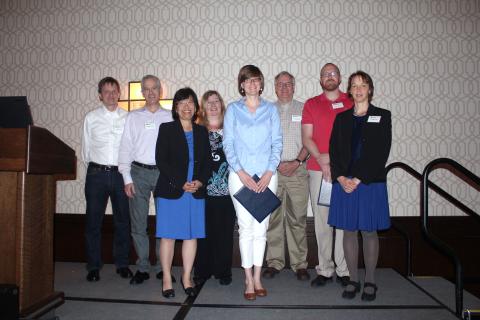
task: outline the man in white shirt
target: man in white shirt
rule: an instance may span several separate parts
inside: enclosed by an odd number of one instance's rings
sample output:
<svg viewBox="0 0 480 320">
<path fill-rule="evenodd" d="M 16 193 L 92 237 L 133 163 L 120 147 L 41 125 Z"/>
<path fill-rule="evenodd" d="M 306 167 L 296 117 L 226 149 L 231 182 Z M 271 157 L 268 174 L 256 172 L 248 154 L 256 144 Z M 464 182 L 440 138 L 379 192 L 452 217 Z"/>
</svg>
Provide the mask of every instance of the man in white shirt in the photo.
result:
<svg viewBox="0 0 480 320">
<path fill-rule="evenodd" d="M 129 283 L 134 284 L 140 284 L 149 278 L 150 265 L 149 258 L 149 238 L 147 232 L 147 223 L 150 198 L 155 189 L 159 173 L 155 159 L 155 150 L 159 127 L 162 123 L 172 121 L 171 112 L 161 108 L 159 102 L 162 90 L 159 78 L 152 75 L 146 75 L 141 80 L 142 93 L 147 102 L 143 108 L 130 112 L 127 118 L 119 152 L 119 170 L 123 176 L 125 192 L 129 198 L 131 225 L 131 233 L 135 249 L 138 257 L 137 264 L 137 271 Z M 159 252 L 159 242 L 157 238 L 156 252 L 157 260 L 154 270 L 157 274 L 157 278 L 161 280 L 163 276 L 160 265 Z"/>
<path fill-rule="evenodd" d="M 82 156 L 84 163 L 88 166 L 85 184 L 86 210 L 86 229 L 85 233 L 86 243 L 88 281 L 100 281 L 99 271 L 102 267 L 101 254 L 101 227 L 109 197 L 111 202 L 114 220 L 114 243 L 113 252 L 116 271 L 122 278 L 132 277 L 132 273 L 128 267 L 129 261 L 130 239 L 129 208 L 128 199 L 123 189 L 124 181 L 118 170 L 118 159 L 119 147 L 127 114 L 125 110 L 118 107 L 118 102 L 120 95 L 120 88 L 117 80 L 108 76 L 99 82 L 98 87 L 99 98 L 103 105 L 87 114 L 84 121 L 82 147 Z"/>
<path fill-rule="evenodd" d="M 275 89 L 278 99 L 276 103 L 279 112 L 283 134 L 283 147 L 280 164 L 277 169 L 278 177 L 278 184 L 277 195 L 282 201 L 281 205 L 270 217 L 267 235 L 267 253 L 266 257 L 267 267 L 263 272 L 263 278 L 274 278 L 285 266 L 285 242 L 287 243 L 290 265 L 298 280 L 308 280 L 307 246 L 306 225 L 308 198 L 308 174 L 304 164 L 308 154 L 302 144 L 301 129 L 301 123 L 303 107 L 303 103 L 293 99 L 295 88 L 295 78 L 288 72 L 282 71 L 275 78 Z"/>
</svg>

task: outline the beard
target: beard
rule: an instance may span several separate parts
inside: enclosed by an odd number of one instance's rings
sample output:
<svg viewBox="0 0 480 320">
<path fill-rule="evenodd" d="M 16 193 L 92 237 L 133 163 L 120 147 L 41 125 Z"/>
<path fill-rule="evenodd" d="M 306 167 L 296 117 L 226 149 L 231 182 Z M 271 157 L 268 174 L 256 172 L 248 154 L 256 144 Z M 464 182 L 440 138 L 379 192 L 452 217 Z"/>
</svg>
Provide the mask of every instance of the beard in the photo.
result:
<svg viewBox="0 0 480 320">
<path fill-rule="evenodd" d="M 328 80 L 322 83 L 321 84 L 322 89 L 326 91 L 333 91 L 337 89 L 339 87 L 340 83 L 332 79 L 328 79 Z"/>
</svg>

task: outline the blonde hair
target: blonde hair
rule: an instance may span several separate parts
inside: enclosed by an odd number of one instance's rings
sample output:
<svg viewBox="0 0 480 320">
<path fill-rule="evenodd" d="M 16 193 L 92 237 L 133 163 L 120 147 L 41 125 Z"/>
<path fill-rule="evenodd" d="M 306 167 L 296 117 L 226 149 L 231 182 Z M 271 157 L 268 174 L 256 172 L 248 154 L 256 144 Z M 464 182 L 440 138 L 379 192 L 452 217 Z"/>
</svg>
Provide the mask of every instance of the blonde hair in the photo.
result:
<svg viewBox="0 0 480 320">
<path fill-rule="evenodd" d="M 221 106 L 221 111 L 220 128 L 223 128 L 223 120 L 226 108 L 225 109 L 225 104 L 222 97 L 221 96 L 217 91 L 213 90 L 207 90 L 202 96 L 200 104 L 200 109 L 198 115 L 197 123 L 204 126 L 208 128 L 209 123 L 208 120 L 206 113 L 206 106 L 208 98 L 214 95 L 216 95 L 218 98 L 220 102 Z"/>
</svg>

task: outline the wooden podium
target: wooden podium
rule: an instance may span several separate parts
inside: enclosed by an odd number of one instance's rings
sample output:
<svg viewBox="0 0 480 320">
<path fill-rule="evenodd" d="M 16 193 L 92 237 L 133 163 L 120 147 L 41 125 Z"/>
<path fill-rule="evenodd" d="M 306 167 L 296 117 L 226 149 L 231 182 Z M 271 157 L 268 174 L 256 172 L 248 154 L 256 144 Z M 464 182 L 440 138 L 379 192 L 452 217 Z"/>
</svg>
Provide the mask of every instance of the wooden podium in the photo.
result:
<svg viewBox="0 0 480 320">
<path fill-rule="evenodd" d="M 16 284 L 19 288 L 19 309 L 21 317 L 37 317 L 64 302 L 63 292 L 54 292 L 53 220 L 56 207 L 56 180 L 74 180 L 76 176 L 76 162 L 75 151 L 45 129 L 33 126 L 27 128 L 11 129 L 0 129 L 0 283 Z"/>
</svg>

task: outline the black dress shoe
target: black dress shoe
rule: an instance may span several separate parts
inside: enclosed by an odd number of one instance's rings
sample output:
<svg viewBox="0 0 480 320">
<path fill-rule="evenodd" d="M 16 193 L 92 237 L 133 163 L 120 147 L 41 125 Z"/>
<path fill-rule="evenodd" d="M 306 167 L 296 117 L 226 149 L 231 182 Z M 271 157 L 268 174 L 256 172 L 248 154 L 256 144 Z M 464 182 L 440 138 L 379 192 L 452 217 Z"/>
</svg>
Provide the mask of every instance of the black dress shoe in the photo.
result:
<svg viewBox="0 0 480 320">
<path fill-rule="evenodd" d="M 341 284 L 342 287 L 346 287 L 348 284 L 350 280 L 350 277 L 348 276 L 338 276 L 337 274 L 336 281 L 336 282 Z"/>
<path fill-rule="evenodd" d="M 86 277 L 86 280 L 90 282 L 96 282 L 100 280 L 99 271 L 100 270 L 97 269 L 89 271 Z"/>
<path fill-rule="evenodd" d="M 193 287 L 187 287 L 186 289 L 183 283 L 183 280 L 181 279 L 180 281 L 182 286 L 185 293 L 188 297 L 195 297 L 197 294 L 196 289 Z"/>
<path fill-rule="evenodd" d="M 347 299 L 351 299 L 355 298 L 356 295 L 359 291 L 360 293 L 360 283 L 358 282 L 351 281 L 349 280 L 347 284 L 347 289 L 344 290 L 342 294 L 342 298 Z M 348 286 L 352 286 L 353 288 L 353 290 L 348 290 Z"/>
<path fill-rule="evenodd" d="M 374 283 L 366 282 L 364 284 L 363 291 L 361 297 L 362 300 L 367 301 L 372 301 L 376 299 L 376 293 L 378 289 L 378 288 Z M 365 288 L 366 288 L 369 287 L 373 288 L 373 293 L 369 293 L 365 292 Z"/>
<path fill-rule="evenodd" d="M 156 274 L 156 278 L 160 280 L 163 280 L 163 271 L 161 271 Z M 173 275 L 172 273 L 171 277 L 172 283 L 176 283 L 176 280 L 174 276 Z"/>
<path fill-rule="evenodd" d="M 130 284 L 134 285 L 135 284 L 140 284 L 144 282 L 144 281 L 149 279 L 149 273 L 147 272 L 141 272 L 137 270 L 135 274 L 131 280 L 130 279 Z"/>
<path fill-rule="evenodd" d="M 197 287 L 198 286 L 202 285 L 209 279 L 206 277 L 194 276 L 193 279 L 193 281 Z"/>
<path fill-rule="evenodd" d="M 219 279 L 220 286 L 221 285 L 230 285 L 232 282 L 232 277 L 230 276 L 228 277 L 223 277 Z"/>
<path fill-rule="evenodd" d="M 305 268 L 300 268 L 302 269 L 297 269 L 295 273 L 297 278 L 297 280 L 301 281 L 305 281 L 310 279 L 310 276 L 308 272 Z"/>
<path fill-rule="evenodd" d="M 268 267 L 263 271 L 262 275 L 264 278 L 271 279 L 275 277 L 275 275 L 279 273 L 280 271 L 272 267 Z"/>
<path fill-rule="evenodd" d="M 169 289 L 165 290 L 162 290 L 162 296 L 166 298 L 171 298 L 175 297 L 175 294 L 174 289 Z"/>
<path fill-rule="evenodd" d="M 131 278 L 133 275 L 132 271 L 127 267 L 116 268 L 116 273 L 120 275 L 123 278 Z"/>
<path fill-rule="evenodd" d="M 326 277 L 322 275 L 318 275 L 316 278 L 311 281 L 311 286 L 314 287 L 318 287 L 323 286 L 328 282 L 332 280 L 332 277 Z"/>
</svg>

